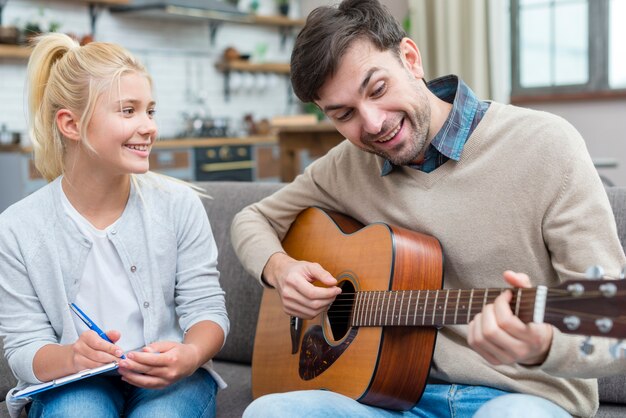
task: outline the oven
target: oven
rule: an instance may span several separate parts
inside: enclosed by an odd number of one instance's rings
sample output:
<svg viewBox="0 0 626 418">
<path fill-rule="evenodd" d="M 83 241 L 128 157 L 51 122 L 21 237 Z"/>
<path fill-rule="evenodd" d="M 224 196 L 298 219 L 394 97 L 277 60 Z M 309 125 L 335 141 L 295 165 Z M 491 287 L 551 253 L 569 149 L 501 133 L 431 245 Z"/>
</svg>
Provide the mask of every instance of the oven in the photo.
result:
<svg viewBox="0 0 626 418">
<path fill-rule="evenodd" d="M 199 147 L 195 148 L 195 179 L 198 181 L 253 181 L 253 176 L 254 162 L 252 152 L 252 145 L 218 145 L 220 146 Z"/>
</svg>

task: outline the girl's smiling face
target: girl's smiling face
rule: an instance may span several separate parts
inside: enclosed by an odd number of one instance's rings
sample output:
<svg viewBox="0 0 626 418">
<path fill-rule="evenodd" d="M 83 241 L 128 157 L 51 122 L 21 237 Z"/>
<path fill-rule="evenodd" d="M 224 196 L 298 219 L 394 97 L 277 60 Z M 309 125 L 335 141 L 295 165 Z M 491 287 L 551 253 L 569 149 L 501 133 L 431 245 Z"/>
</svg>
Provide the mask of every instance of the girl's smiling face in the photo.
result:
<svg viewBox="0 0 626 418">
<path fill-rule="evenodd" d="M 103 93 L 98 99 L 92 116 L 87 128 L 87 141 L 89 145 L 95 152 L 92 159 L 93 169 L 102 171 L 114 175 L 136 173 L 145 173 L 149 168 L 149 156 L 151 148 L 157 134 L 157 127 L 154 120 L 155 108 L 150 81 L 147 77 L 135 72 L 121 75 L 118 83 L 113 83 L 111 88 Z"/>
</svg>

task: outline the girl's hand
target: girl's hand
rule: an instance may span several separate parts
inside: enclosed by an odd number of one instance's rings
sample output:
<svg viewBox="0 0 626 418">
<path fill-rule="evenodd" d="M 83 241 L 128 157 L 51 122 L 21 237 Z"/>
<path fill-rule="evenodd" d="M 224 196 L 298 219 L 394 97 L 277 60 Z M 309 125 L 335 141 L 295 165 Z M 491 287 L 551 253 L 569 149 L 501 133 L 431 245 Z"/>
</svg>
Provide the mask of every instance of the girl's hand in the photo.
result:
<svg viewBox="0 0 626 418">
<path fill-rule="evenodd" d="M 127 359 L 120 361 L 118 371 L 122 376 L 122 380 L 136 386 L 148 389 L 157 389 L 166 387 L 194 373 L 201 364 L 198 349 L 195 345 L 165 341 L 151 344 L 143 348 L 141 352 L 130 352 L 126 354 Z"/>
<path fill-rule="evenodd" d="M 121 335 L 118 331 L 113 330 L 106 332 L 107 336 L 113 343 L 108 342 L 102 338 L 95 332 L 90 330 L 82 333 L 77 341 L 70 345 L 72 353 L 72 363 L 76 372 L 86 369 L 100 366 L 104 364 L 119 360 L 124 352 L 117 346 L 114 343 L 120 339 Z"/>
</svg>

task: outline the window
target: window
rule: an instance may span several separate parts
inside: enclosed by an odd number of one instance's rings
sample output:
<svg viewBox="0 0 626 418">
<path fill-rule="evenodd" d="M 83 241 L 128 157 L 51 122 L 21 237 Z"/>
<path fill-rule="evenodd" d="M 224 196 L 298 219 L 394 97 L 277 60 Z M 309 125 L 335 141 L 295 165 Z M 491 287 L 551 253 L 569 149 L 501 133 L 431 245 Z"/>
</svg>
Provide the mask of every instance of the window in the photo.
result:
<svg viewBox="0 0 626 418">
<path fill-rule="evenodd" d="M 626 36 L 626 0 L 511 0 L 512 54 L 512 98 L 523 96 L 588 96 L 592 94 L 609 95 L 616 93 L 620 95 L 626 94 Z"/>
</svg>

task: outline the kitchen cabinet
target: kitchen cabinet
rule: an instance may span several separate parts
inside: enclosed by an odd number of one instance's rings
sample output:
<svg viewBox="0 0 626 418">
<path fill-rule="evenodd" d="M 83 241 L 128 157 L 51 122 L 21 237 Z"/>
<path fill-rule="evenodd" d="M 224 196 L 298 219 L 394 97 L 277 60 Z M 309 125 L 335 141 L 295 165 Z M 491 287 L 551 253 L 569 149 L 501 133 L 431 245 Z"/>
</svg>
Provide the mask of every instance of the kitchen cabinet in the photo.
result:
<svg viewBox="0 0 626 418">
<path fill-rule="evenodd" d="M 280 180 L 284 182 L 291 182 L 299 174 L 314 160 L 324 155 L 332 148 L 341 142 L 345 139 L 335 128 L 331 123 L 319 123 L 315 124 L 285 126 L 278 129 L 278 140 L 280 152 Z"/>
<path fill-rule="evenodd" d="M 183 148 L 177 148 L 161 149 L 153 148 L 149 157 L 150 165 L 150 170 L 159 173 L 186 181 L 194 181 L 194 176 L 193 161 L 194 157 L 192 148 Z"/>
<path fill-rule="evenodd" d="M 158 141 L 153 148 L 150 158 L 151 170 L 188 181 L 199 180 L 265 181 L 279 182 L 279 150 L 277 140 L 274 135 L 259 135 L 239 138 L 186 138 Z"/>
<path fill-rule="evenodd" d="M 279 182 L 279 150 L 276 135 L 259 135 L 239 138 L 186 138 L 157 141 L 152 149 L 150 157 L 150 170 L 186 181 L 209 180 L 260 181 Z M 31 147 L 1 146 L 0 152 L 0 213 L 10 205 L 45 185 L 46 181 L 36 169 L 32 157 Z"/>
</svg>

